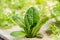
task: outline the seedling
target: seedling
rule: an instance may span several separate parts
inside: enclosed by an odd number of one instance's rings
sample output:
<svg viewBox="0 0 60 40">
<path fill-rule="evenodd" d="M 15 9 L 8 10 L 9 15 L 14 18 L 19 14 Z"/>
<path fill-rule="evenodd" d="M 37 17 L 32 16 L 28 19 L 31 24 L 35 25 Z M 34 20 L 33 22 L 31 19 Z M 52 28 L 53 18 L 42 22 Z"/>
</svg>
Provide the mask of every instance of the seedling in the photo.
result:
<svg viewBox="0 0 60 40">
<path fill-rule="evenodd" d="M 12 17 L 15 22 L 22 28 L 25 30 L 20 32 L 21 31 L 17 31 L 13 32 L 10 34 L 15 37 L 23 37 L 32 38 L 36 37 L 41 38 L 43 37 L 43 35 L 38 33 L 38 32 L 44 23 L 46 23 L 46 20 L 47 22 L 49 18 L 47 17 L 45 17 L 41 19 L 40 18 L 38 10 L 34 7 L 32 7 L 28 9 L 25 15 L 23 20 L 20 18 L 16 16 L 14 16 Z"/>
</svg>

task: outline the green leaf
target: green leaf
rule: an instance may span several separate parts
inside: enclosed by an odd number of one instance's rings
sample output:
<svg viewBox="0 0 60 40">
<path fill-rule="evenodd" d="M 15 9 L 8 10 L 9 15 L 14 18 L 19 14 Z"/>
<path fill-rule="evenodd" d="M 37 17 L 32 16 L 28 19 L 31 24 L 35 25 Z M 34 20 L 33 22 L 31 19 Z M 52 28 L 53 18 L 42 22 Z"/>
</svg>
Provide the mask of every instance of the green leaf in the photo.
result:
<svg viewBox="0 0 60 40">
<path fill-rule="evenodd" d="M 39 20 L 40 19 L 38 10 L 36 8 L 32 7 L 30 8 L 29 8 L 25 15 L 24 20 L 27 30 L 29 30 L 30 33 L 30 29 L 31 29 L 36 25 Z"/>
<path fill-rule="evenodd" d="M 30 26 L 33 25 L 33 24 L 38 22 L 40 18 L 39 19 L 39 14 L 37 9 L 33 7 L 31 7 L 31 9 L 30 7 L 26 13 L 25 18 L 24 16 L 25 25 L 28 25 L 29 23 Z M 28 20 L 28 24 L 27 23 Z"/>
<path fill-rule="evenodd" d="M 43 38 L 43 35 L 41 34 L 37 34 L 36 37 L 39 38 Z"/>
<path fill-rule="evenodd" d="M 45 22 L 46 24 L 46 20 L 47 22 L 49 18 L 48 17 L 44 17 L 43 19 L 39 21 L 37 25 L 33 28 L 32 33 L 34 37 L 40 29 Z"/>
<path fill-rule="evenodd" d="M 22 19 L 16 16 L 14 16 L 12 17 L 15 22 L 21 27 L 24 28 L 25 27 L 24 22 L 21 20 Z"/>
<path fill-rule="evenodd" d="M 14 37 L 22 37 L 26 36 L 26 33 L 25 33 L 21 31 L 22 32 L 18 31 L 14 31 L 16 32 L 12 32 L 11 35 Z"/>
</svg>

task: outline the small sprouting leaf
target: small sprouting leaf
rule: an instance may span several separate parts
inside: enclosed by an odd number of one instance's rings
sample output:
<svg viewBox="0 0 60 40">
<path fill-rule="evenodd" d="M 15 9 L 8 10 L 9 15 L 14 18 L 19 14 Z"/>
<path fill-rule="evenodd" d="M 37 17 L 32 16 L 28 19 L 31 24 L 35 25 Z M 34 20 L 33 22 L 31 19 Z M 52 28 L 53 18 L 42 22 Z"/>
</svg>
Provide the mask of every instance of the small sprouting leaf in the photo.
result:
<svg viewBox="0 0 60 40">
<path fill-rule="evenodd" d="M 16 16 L 14 16 L 12 17 L 15 22 L 21 27 L 24 28 L 25 27 L 24 22 L 21 20 L 22 19 Z"/>
<path fill-rule="evenodd" d="M 12 32 L 11 35 L 14 37 L 22 37 L 26 36 L 26 33 L 21 31 L 22 32 L 18 31 L 14 31 L 16 32 Z"/>
</svg>

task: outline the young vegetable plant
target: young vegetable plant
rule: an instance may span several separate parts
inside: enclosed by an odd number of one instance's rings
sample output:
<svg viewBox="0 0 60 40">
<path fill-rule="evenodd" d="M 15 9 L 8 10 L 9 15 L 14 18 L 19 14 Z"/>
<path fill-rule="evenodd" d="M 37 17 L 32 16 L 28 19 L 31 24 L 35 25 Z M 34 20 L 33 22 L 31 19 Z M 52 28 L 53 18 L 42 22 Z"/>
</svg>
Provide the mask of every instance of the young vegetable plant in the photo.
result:
<svg viewBox="0 0 60 40">
<path fill-rule="evenodd" d="M 25 37 L 30 38 L 37 37 L 42 38 L 44 36 L 38 33 L 38 32 L 43 24 L 47 22 L 45 21 L 48 21 L 49 18 L 47 17 L 45 17 L 41 19 L 40 18 L 38 10 L 34 7 L 32 7 L 28 9 L 23 20 L 20 18 L 16 16 L 14 16 L 12 17 L 15 22 L 22 28 L 25 30 L 20 32 L 21 31 L 17 31 L 13 32 L 10 34 L 15 37 Z"/>
</svg>

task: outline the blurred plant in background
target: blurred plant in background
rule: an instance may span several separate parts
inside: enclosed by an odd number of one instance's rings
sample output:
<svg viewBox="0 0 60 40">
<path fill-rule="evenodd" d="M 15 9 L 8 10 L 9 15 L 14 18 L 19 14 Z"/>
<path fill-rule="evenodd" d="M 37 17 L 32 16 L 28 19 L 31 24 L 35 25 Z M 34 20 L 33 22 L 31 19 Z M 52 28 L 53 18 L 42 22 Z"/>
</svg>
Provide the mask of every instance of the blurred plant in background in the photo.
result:
<svg viewBox="0 0 60 40">
<path fill-rule="evenodd" d="M 52 10 L 50 11 L 51 13 L 51 18 L 55 18 L 56 22 L 55 22 L 51 24 L 50 25 L 47 32 L 52 38 L 52 40 L 60 40 L 60 2 L 59 1 L 55 1 L 57 2 L 56 5 L 54 5 Z M 51 32 L 48 32 L 49 31 Z"/>
</svg>

